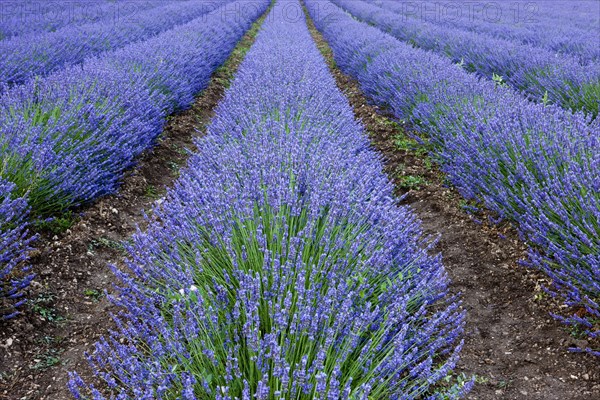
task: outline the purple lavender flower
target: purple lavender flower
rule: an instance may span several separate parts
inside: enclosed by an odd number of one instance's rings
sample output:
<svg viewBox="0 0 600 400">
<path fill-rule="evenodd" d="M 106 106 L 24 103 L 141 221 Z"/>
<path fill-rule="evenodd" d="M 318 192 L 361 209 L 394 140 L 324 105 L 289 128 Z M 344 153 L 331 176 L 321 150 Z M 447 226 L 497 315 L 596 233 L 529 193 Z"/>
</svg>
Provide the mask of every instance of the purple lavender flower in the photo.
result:
<svg viewBox="0 0 600 400">
<path fill-rule="evenodd" d="M 184 2 L 177 2 L 139 11 L 133 16 L 124 15 L 120 16 L 113 14 L 116 20 L 105 20 L 83 25 L 69 24 L 53 32 L 31 33 L 0 41 L 0 89 L 2 84 L 12 85 L 25 83 L 29 79 L 36 76 L 43 76 L 63 68 L 81 63 L 87 59 L 108 51 L 113 51 L 129 44 L 144 41 L 170 29 L 177 29 L 182 25 L 202 16 L 216 8 L 203 0 L 195 0 Z"/>
<path fill-rule="evenodd" d="M 374 101 L 390 110 L 399 119 L 408 121 L 431 138 L 443 169 L 465 197 L 481 201 L 501 217 L 514 220 L 530 247 L 530 264 L 546 272 L 554 281 L 553 293 L 563 295 L 567 306 L 583 308 L 587 325 L 577 318 L 562 319 L 567 323 L 579 325 L 592 339 L 598 335 L 591 322 L 600 319 L 600 168 L 600 122 L 592 121 L 581 113 L 572 113 L 557 106 L 532 103 L 518 93 L 467 73 L 448 59 L 410 46 L 375 28 L 359 22 L 329 2 L 307 0 L 308 7 L 313 16 L 326 7 L 328 13 L 315 19 L 317 25 L 331 45 L 337 64 L 346 72 L 358 79 L 363 89 Z"/>
<path fill-rule="evenodd" d="M 67 26 L 75 25 L 80 26 L 86 24 L 102 22 L 107 23 L 115 23 L 124 18 L 131 22 L 135 21 L 135 17 L 140 12 L 164 5 L 164 2 L 156 0 L 146 0 L 142 2 L 120 2 L 101 0 L 96 1 L 76 2 L 60 2 L 0 1 L 0 41 L 22 35 L 34 33 L 53 32 Z"/>
<path fill-rule="evenodd" d="M 473 32 L 451 28 L 399 15 L 387 8 L 397 9 L 398 5 L 391 1 L 382 2 L 384 9 L 360 0 L 332 0 L 358 18 L 374 25 L 400 40 L 447 57 L 454 63 L 459 63 L 467 70 L 489 79 L 495 78 L 499 83 L 506 83 L 540 103 L 556 104 L 575 111 L 582 110 L 594 117 L 598 114 L 600 103 L 600 62 L 594 61 L 582 66 L 576 57 L 564 54 L 560 55 L 550 51 L 504 39 L 490 37 Z"/>
<path fill-rule="evenodd" d="M 285 11 L 299 6 L 298 0 L 277 2 L 235 77 L 189 164 L 163 203 L 155 209 L 155 220 L 146 232 L 138 232 L 130 249 L 129 272 L 113 269 L 122 282 L 115 302 L 123 307 L 116 331 L 98 343 L 89 361 L 102 380 L 119 383 L 99 396 L 75 375 L 70 383 L 74 393 L 95 398 L 190 398 L 189 377 L 194 377 L 193 392 L 196 398 L 234 399 L 431 398 L 446 396 L 454 399 L 463 388 L 462 384 L 441 385 L 441 379 L 449 375 L 457 360 L 464 316 L 455 298 L 447 297 L 447 278 L 439 257 L 429 255 L 422 242 L 420 224 L 406 207 L 398 207 L 380 160 L 336 84 L 311 37 L 304 20 L 291 22 Z"/>
<path fill-rule="evenodd" d="M 124 171 L 133 165 L 137 156 L 151 146 L 161 131 L 167 115 L 192 103 L 195 95 L 205 88 L 213 71 L 224 62 L 242 35 L 262 10 L 250 2 L 227 4 L 204 16 L 147 40 L 98 57 L 88 59 L 81 65 L 63 69 L 44 78 L 30 80 L 26 84 L 11 88 L 0 99 L 0 157 L 3 167 L 1 177 L 15 183 L 18 196 L 27 195 L 27 200 L 34 214 L 52 214 L 89 201 L 115 190 Z M 239 9 L 234 17 L 225 15 L 225 11 L 236 5 Z"/>
<path fill-rule="evenodd" d="M 18 313 L 17 308 L 24 303 L 23 292 L 28 286 L 33 278 L 25 264 L 32 239 L 27 230 L 26 218 L 28 209 L 24 198 L 13 198 L 14 185 L 0 179 L 0 309 L 0 320 L 14 317 Z"/>
<path fill-rule="evenodd" d="M 490 37 L 512 41 L 516 43 L 542 48 L 554 53 L 571 55 L 577 57 L 583 65 L 600 60 L 600 42 L 598 38 L 598 31 L 600 24 L 598 17 L 598 6 L 586 1 L 551 1 L 553 2 L 511 4 L 507 3 L 472 4 L 467 2 L 439 3 L 429 0 L 422 1 L 418 3 L 406 3 L 382 0 L 364 0 L 370 3 L 394 12 L 406 19 L 418 19 L 447 28 L 474 32 L 485 38 Z M 452 29 L 448 34 L 456 32 Z"/>
<path fill-rule="evenodd" d="M 9 89 L 0 97 L 0 225 L 0 271 L 2 314 L 14 315 L 14 309 L 23 303 L 23 291 L 33 278 L 23 266 L 31 240 L 27 235 L 25 217 L 29 209 L 35 217 L 55 214 L 112 192 L 117 188 L 123 172 L 133 165 L 137 156 L 151 146 L 162 129 L 166 116 L 177 109 L 189 106 L 195 95 L 206 86 L 213 71 L 225 61 L 239 39 L 267 6 L 266 0 L 258 3 L 240 2 L 226 5 L 177 28 L 102 56 L 88 59 L 80 66 L 67 67 L 44 78 L 37 78 Z M 158 8 L 169 18 L 173 10 L 185 11 L 191 4 Z M 232 6 L 237 8 L 234 18 L 226 17 L 225 12 Z M 184 21 L 200 14 L 194 12 L 185 15 Z M 163 19 L 157 18 L 153 23 L 169 24 Z"/>
</svg>

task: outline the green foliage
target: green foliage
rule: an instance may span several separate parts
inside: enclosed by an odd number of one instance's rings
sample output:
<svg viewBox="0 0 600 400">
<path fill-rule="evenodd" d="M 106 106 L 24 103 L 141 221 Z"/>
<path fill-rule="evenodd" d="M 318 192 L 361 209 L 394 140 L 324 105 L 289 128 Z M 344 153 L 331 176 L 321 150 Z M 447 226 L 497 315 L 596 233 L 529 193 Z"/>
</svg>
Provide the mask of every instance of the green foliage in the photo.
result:
<svg viewBox="0 0 600 400">
<path fill-rule="evenodd" d="M 506 389 L 511 386 L 512 382 L 512 380 L 508 379 L 510 380 L 500 380 L 497 385 L 498 388 L 503 390 Z"/>
<path fill-rule="evenodd" d="M 60 363 L 60 355 L 61 351 L 56 349 L 49 349 L 41 354 L 35 356 L 36 363 L 30 367 L 33 370 L 42 371 L 52 367 Z"/>
<path fill-rule="evenodd" d="M 148 184 L 145 190 L 145 196 L 152 199 L 156 199 L 160 197 L 160 195 L 157 188 L 154 185 Z"/>
<path fill-rule="evenodd" d="M 49 292 L 41 293 L 34 299 L 29 301 L 32 311 L 37 314 L 46 321 L 51 322 L 59 322 L 64 320 L 65 318 L 59 315 L 53 305 L 56 299 L 56 295 Z"/>
<path fill-rule="evenodd" d="M 33 370 L 40 371 L 45 370 L 60 363 L 60 354 L 64 351 L 55 347 L 63 342 L 64 338 L 51 336 L 43 336 L 35 340 L 36 344 L 46 349 L 46 350 L 34 356 L 34 364 L 29 368 Z"/>
<path fill-rule="evenodd" d="M 428 142 L 419 138 L 419 141 L 416 137 L 411 137 L 403 133 L 400 133 L 394 136 L 394 144 L 397 149 L 411 153 L 420 158 L 427 158 L 430 146 Z M 398 125 L 394 123 L 398 130 L 402 129 Z M 419 142 L 420 139 L 423 142 Z"/>
<path fill-rule="evenodd" d="M 94 289 L 85 289 L 84 291 L 84 295 L 89 298 L 93 300 L 94 302 L 98 302 L 103 295 L 102 291 Z"/>
<path fill-rule="evenodd" d="M 408 151 L 412 151 L 416 149 L 418 145 L 418 144 L 415 140 L 404 135 L 398 135 L 394 137 L 394 143 L 397 148 L 401 150 Z"/>
<path fill-rule="evenodd" d="M 575 96 L 569 96 L 569 106 L 574 110 L 578 110 L 582 109 L 594 118 L 598 117 L 600 104 L 600 81 L 579 87 L 579 94 Z"/>
<path fill-rule="evenodd" d="M 49 232 L 55 234 L 60 234 L 65 232 L 72 227 L 77 220 L 77 216 L 71 211 L 67 211 L 55 217 L 47 219 L 34 221 L 32 224 L 36 230 L 43 232 Z"/>
<path fill-rule="evenodd" d="M 433 161 L 432 161 L 430 157 L 427 157 L 423 159 L 424 165 L 426 170 L 430 172 L 433 171 L 434 167 Z"/>
<path fill-rule="evenodd" d="M 448 386 L 448 391 L 442 394 L 441 400 L 456 399 L 460 393 L 460 389 L 470 382 L 475 382 L 475 384 L 484 384 L 488 382 L 487 378 L 477 375 L 468 376 L 464 372 L 459 374 L 450 374 L 444 377 L 441 386 Z"/>
<path fill-rule="evenodd" d="M 508 85 L 504 79 L 503 76 L 501 76 L 495 73 L 493 73 L 492 78 L 493 82 L 498 86 L 503 87 L 508 87 Z"/>
<path fill-rule="evenodd" d="M 542 99 L 542 103 L 544 106 L 548 105 L 549 101 L 548 95 L 548 91 L 546 90 Z"/>
<path fill-rule="evenodd" d="M 430 183 L 424 178 L 420 176 L 406 175 L 399 178 L 400 180 L 399 186 L 404 189 L 409 190 L 419 190 Z"/>
<path fill-rule="evenodd" d="M 188 150 L 186 148 L 179 145 L 175 143 L 174 142 L 171 146 L 172 149 L 180 155 L 182 155 L 184 156 L 189 154 Z"/>
<path fill-rule="evenodd" d="M 105 237 L 99 237 L 91 241 L 92 249 L 96 247 L 109 249 L 116 250 L 122 253 L 126 253 L 125 244 L 124 242 L 118 241 Z"/>
<path fill-rule="evenodd" d="M 179 176 L 180 171 L 181 167 L 179 164 L 173 161 L 169 161 L 168 163 L 169 169 L 170 169 L 172 174 L 176 177 Z"/>
</svg>

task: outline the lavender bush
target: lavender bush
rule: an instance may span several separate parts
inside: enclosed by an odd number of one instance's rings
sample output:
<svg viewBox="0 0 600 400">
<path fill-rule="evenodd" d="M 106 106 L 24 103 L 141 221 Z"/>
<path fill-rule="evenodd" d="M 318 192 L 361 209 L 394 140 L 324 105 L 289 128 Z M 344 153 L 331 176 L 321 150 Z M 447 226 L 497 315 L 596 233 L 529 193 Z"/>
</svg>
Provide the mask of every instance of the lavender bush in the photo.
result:
<svg viewBox="0 0 600 400">
<path fill-rule="evenodd" d="M 575 28 L 590 31 L 597 30 L 600 23 L 600 14 L 595 11 L 600 11 L 600 4 L 594 0 L 557 0 L 553 1 L 545 1 L 539 5 L 533 16 L 535 20 L 539 19 L 543 21 L 553 20 L 557 21 L 562 20 L 566 21 Z"/>
<path fill-rule="evenodd" d="M 103 52 L 115 50 L 128 44 L 145 40 L 165 31 L 195 19 L 214 10 L 215 5 L 204 0 L 195 0 L 184 2 L 177 2 L 138 13 L 134 23 L 126 19 L 116 21 L 103 21 L 82 25 L 69 25 L 55 32 L 23 35 L 0 42 L 0 94 L 2 90 L 2 85 L 11 85 L 24 83 L 27 79 L 39 75 L 45 75 L 63 67 L 80 63 L 85 59 Z"/>
<path fill-rule="evenodd" d="M 544 1 L 530 14 L 534 14 L 532 19 L 534 23 L 546 24 L 551 20 L 567 23 L 571 25 L 574 29 L 590 32 L 597 30 L 600 23 L 600 14 L 597 13 L 600 11 L 600 5 L 594 0 L 559 0 L 555 1 Z"/>
<path fill-rule="evenodd" d="M 0 99 L 0 177 L 2 184 L 0 217 L 16 219 L 0 219 L 1 257 L 3 291 L 10 297 L 16 297 L 29 278 L 17 283 L 11 271 L 22 262 L 25 246 L 21 247 L 15 240 L 22 235 L 23 223 L 22 211 L 26 200 L 34 217 L 50 216 L 114 191 L 125 169 L 129 168 L 141 152 L 151 146 L 161 130 L 167 115 L 177 109 L 188 106 L 209 81 L 212 72 L 224 62 L 246 30 L 266 10 L 268 0 L 254 2 L 241 1 L 232 4 L 238 13 L 224 19 L 223 8 L 142 43 L 137 43 L 98 58 L 89 59 L 81 66 L 67 68 L 42 79 L 36 79 L 7 91 Z"/>
<path fill-rule="evenodd" d="M 29 272 L 27 267 L 23 266 L 29 246 L 33 238 L 28 235 L 26 220 L 27 204 L 24 198 L 13 198 L 12 193 L 15 185 L 0 179 L 0 320 L 8 319 L 18 314 L 17 308 L 24 303 L 23 291 L 29 284 L 33 277 Z"/>
<path fill-rule="evenodd" d="M 570 14 L 570 9 L 575 3 L 585 8 L 585 2 L 567 2 L 555 1 L 512 3 L 494 3 L 477 5 L 467 2 L 444 2 L 424 1 L 417 3 L 406 3 L 382 0 L 365 0 L 370 3 L 397 13 L 404 18 L 421 18 L 429 22 L 445 27 L 471 31 L 485 38 L 489 36 L 545 49 L 554 53 L 571 55 L 577 58 L 583 65 L 600 60 L 600 38 L 598 34 L 600 27 L 598 20 L 588 22 L 586 26 L 578 27 L 574 26 L 575 21 Z M 594 13 L 593 9 L 599 7 L 588 2 L 586 15 L 574 14 L 580 20 L 586 16 L 591 17 Z M 554 8 L 551 6 L 562 6 L 557 10 L 547 15 Z"/>
<path fill-rule="evenodd" d="M 21 35 L 28 35 L 34 33 L 52 32 L 69 25 L 80 25 L 100 22 L 115 23 L 123 19 L 132 22 L 136 20 L 137 15 L 152 8 L 166 4 L 162 1 L 154 0 L 128 0 L 70 1 L 50 1 L 46 2 L 36 1 L 12 1 L 0 1 L 0 40 L 8 39 Z"/>
<path fill-rule="evenodd" d="M 296 0 L 278 1 L 220 105 L 204 139 L 165 201 L 155 211 L 155 218 L 147 232 L 137 234 L 130 249 L 129 274 L 115 270 L 123 285 L 114 301 L 126 310 L 117 320 L 118 330 L 99 342 L 89 358 L 93 369 L 107 387 L 95 389 L 73 373 L 70 386 L 76 398 L 199 399 L 376 399 L 459 398 L 472 384 L 453 383 L 451 371 L 457 360 L 464 316 L 455 300 L 447 296 L 447 279 L 439 258 L 427 254 L 418 222 L 407 208 L 397 206 L 381 164 L 309 35 L 304 19 L 292 21 L 286 11 L 300 6 Z"/>
<path fill-rule="evenodd" d="M 430 135 L 443 169 L 466 197 L 481 200 L 501 217 L 515 220 L 531 248 L 531 263 L 554 279 L 555 290 L 564 296 L 567 306 L 583 307 L 586 315 L 562 320 L 570 324 L 576 324 L 590 338 L 598 338 L 600 285 L 600 123 L 592 122 L 581 113 L 572 113 L 557 107 L 531 103 L 511 90 L 477 78 L 443 57 L 411 47 L 376 29 L 353 19 L 350 15 L 328 2 L 308 0 L 308 7 L 333 50 L 337 64 L 345 71 L 359 80 L 362 88 L 374 101 L 388 108 L 400 119 L 409 121 L 418 129 Z M 584 349 L 597 355 L 598 350 Z"/>
<path fill-rule="evenodd" d="M 594 62 L 582 67 L 576 58 L 565 55 L 558 55 L 553 52 L 527 45 L 521 45 L 512 41 L 493 38 L 476 33 L 441 26 L 422 21 L 404 18 L 392 12 L 367 3 L 363 1 L 347 0 L 336 0 L 332 2 L 341 6 L 359 19 L 372 24 L 399 39 L 426 50 L 430 50 L 448 57 L 455 63 L 460 63 L 467 71 L 476 73 L 491 80 L 493 78 L 510 85 L 540 103 L 556 104 L 568 109 L 584 111 L 594 117 L 598 114 L 600 103 L 600 63 Z M 384 2 L 386 6 L 393 2 Z"/>
<path fill-rule="evenodd" d="M 142 73 L 134 74 L 121 68 L 105 69 L 106 63 L 90 62 L 83 68 L 70 68 L 43 79 L 15 88 L 4 95 L 0 105 L 0 159 L 3 165 L 0 176 L 16 185 L 16 193 L 20 196 L 26 196 L 35 215 L 47 216 L 65 211 L 69 208 L 113 191 L 117 185 L 123 170 L 131 166 L 136 156 L 144 150 L 160 132 L 165 113 L 159 106 L 163 96 L 153 94 L 147 86 L 154 74 Z"/>
<path fill-rule="evenodd" d="M 132 165 L 137 155 L 150 146 L 161 130 L 166 116 L 177 109 L 188 106 L 209 81 L 212 72 L 223 63 L 243 34 L 266 7 L 268 0 L 262 0 L 255 3 L 242 1 L 230 5 L 238 8 L 239 14 L 225 19 L 222 8 L 144 42 L 133 44 L 121 49 L 87 61 L 81 67 L 71 67 L 48 76 L 11 89 L 0 98 L 0 157 L 3 167 L 0 176 L 16 184 L 18 196 L 26 195 L 34 214 L 53 214 L 111 192 L 116 188 L 123 171 Z"/>
</svg>

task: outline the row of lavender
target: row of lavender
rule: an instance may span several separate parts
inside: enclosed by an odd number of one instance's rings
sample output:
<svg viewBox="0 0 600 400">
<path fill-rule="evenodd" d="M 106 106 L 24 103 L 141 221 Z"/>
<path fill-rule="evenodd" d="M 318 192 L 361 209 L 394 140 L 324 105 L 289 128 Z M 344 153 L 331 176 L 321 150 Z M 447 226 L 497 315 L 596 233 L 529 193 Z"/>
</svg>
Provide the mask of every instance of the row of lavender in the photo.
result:
<svg viewBox="0 0 600 400">
<path fill-rule="evenodd" d="M 55 31 L 68 25 L 80 25 L 97 22 L 116 22 L 123 19 L 133 22 L 139 13 L 164 4 L 161 0 L 103 0 L 91 1 L 87 0 L 73 1 L 69 0 L 53 1 L 40 1 L 4 0 L 0 2 L 0 40 L 11 38 L 25 34 Z"/>
<path fill-rule="evenodd" d="M 81 25 L 68 25 L 54 32 L 26 34 L 9 39 L 0 42 L 0 94 L 8 86 L 19 84 L 39 75 L 46 75 L 64 67 L 81 63 L 86 59 L 108 51 L 112 51 L 132 43 L 143 41 L 163 32 L 202 16 L 217 8 L 214 3 L 208 3 L 204 0 L 191 0 L 185 2 L 177 1 L 137 13 L 134 21 L 123 19 L 116 22 L 110 20 Z M 227 3 L 232 0 L 220 1 L 220 4 Z"/>
<path fill-rule="evenodd" d="M 114 269 L 123 282 L 115 302 L 125 308 L 112 335 L 98 343 L 89 362 L 107 387 L 103 395 L 73 373 L 70 386 L 76 398 L 197 399 L 378 399 L 459 398 L 471 384 L 452 383 L 452 369 L 457 360 L 463 315 L 454 299 L 447 298 L 447 279 L 438 257 L 431 257 L 422 246 L 420 226 L 408 209 L 397 207 L 380 161 L 337 86 L 308 31 L 298 0 L 280 0 L 274 7 L 220 105 L 205 137 L 197 143 L 199 149 L 162 205 L 155 210 L 155 219 L 146 233 L 138 232 L 130 249 L 129 275 Z"/>
<path fill-rule="evenodd" d="M 11 318 L 17 314 L 16 309 L 24 303 L 23 291 L 31 282 L 33 278 L 27 267 L 16 270 L 19 265 L 26 260 L 29 246 L 33 239 L 28 233 L 26 220 L 27 214 L 27 204 L 24 198 L 13 199 L 7 195 L 14 189 L 14 184 L 0 179 L 0 320 Z"/>
<path fill-rule="evenodd" d="M 195 95 L 205 88 L 213 71 L 224 62 L 251 23 L 266 10 L 269 0 L 240 0 L 146 41 L 88 60 L 81 66 L 67 68 L 43 78 L 8 90 L 0 99 L 0 199 L 2 219 L 0 223 L 0 282 L 0 297 L 3 301 L 3 314 L 11 314 L 20 291 L 29 278 L 15 269 L 28 246 L 22 235 L 26 228 L 24 213 L 29 209 L 35 218 L 51 216 L 114 191 L 124 171 L 132 165 L 139 154 L 151 146 L 161 131 L 167 115 L 192 103 Z"/>
<path fill-rule="evenodd" d="M 334 0 L 333 2 L 361 20 L 373 24 L 397 38 L 423 49 L 432 51 L 448 57 L 469 71 L 490 79 L 498 79 L 520 91 L 533 100 L 546 104 L 556 104 L 575 111 L 583 111 L 594 117 L 598 114 L 600 103 L 600 62 L 591 62 L 584 66 L 580 64 L 578 59 L 565 54 L 561 55 L 551 51 L 459 29 L 451 28 L 413 19 L 407 19 L 393 12 L 395 2 L 381 2 L 384 9 L 360 0 Z"/>
<path fill-rule="evenodd" d="M 597 29 L 600 22 L 600 5 L 597 0 L 542 0 L 532 4 L 535 18 L 539 16 L 541 20 L 548 21 L 554 20 L 555 21 L 564 20 L 569 22 L 575 27 L 586 30 L 593 30 Z M 528 3 L 528 0 L 518 0 L 523 5 Z"/>
<path fill-rule="evenodd" d="M 429 135 L 437 150 L 437 156 L 453 182 L 466 197 L 481 200 L 501 217 L 516 221 L 524 237 L 531 246 L 531 263 L 552 277 L 557 291 L 565 297 L 566 305 L 585 308 L 585 313 L 562 319 L 568 324 L 577 325 L 592 338 L 600 336 L 596 325 L 600 312 L 600 122 L 590 121 L 581 114 L 573 114 L 558 107 L 531 103 L 511 90 L 477 78 L 443 57 L 414 48 L 375 28 L 354 20 L 351 16 L 327 1 L 309 0 L 308 4 L 318 26 L 332 47 L 339 66 L 359 81 L 364 91 L 376 102 L 386 107 L 400 119 L 409 121 L 417 128 Z"/>
<path fill-rule="evenodd" d="M 475 3 L 466 1 L 450 2 L 441 2 L 429 0 L 416 3 L 408 2 L 396 2 L 385 0 L 367 0 L 368 2 L 393 11 L 399 14 L 404 18 L 419 19 L 446 27 L 460 29 L 543 48 L 559 54 L 570 54 L 579 59 L 583 65 L 600 59 L 600 22 L 591 18 L 600 11 L 600 3 L 588 1 L 543 1 L 539 2 Z M 587 12 L 589 19 L 586 25 L 579 27 L 573 25 L 577 22 L 570 17 L 570 9 L 575 4 L 588 7 Z M 581 20 L 581 13 L 573 13 Z M 561 6 L 555 11 L 551 6 Z"/>
</svg>

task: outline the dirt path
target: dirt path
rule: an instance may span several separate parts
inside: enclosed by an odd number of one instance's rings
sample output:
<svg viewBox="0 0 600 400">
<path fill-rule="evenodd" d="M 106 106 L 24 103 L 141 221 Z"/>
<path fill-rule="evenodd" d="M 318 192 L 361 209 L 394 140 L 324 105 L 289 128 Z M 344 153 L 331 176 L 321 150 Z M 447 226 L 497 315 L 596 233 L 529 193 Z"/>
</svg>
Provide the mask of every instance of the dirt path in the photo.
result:
<svg viewBox="0 0 600 400">
<path fill-rule="evenodd" d="M 311 22 L 309 25 L 314 38 L 328 62 L 339 87 L 345 94 L 370 135 L 374 146 L 383 154 L 386 171 L 395 183 L 399 195 L 405 194 L 402 204 L 409 204 L 422 221 L 425 233 L 441 237 L 436 250 L 442 253 L 446 268 L 452 280 L 452 291 L 461 293 L 467 313 L 466 336 L 458 371 L 470 376 L 476 375 L 478 383 L 468 398 L 481 400 L 494 399 L 565 400 L 600 399 L 600 360 L 589 355 L 569 353 L 566 348 L 577 343 L 560 324 L 554 321 L 547 313 L 558 306 L 540 290 L 541 285 L 549 283 L 544 276 L 519 265 L 519 261 L 525 257 L 525 248 L 511 226 L 492 226 L 478 220 L 486 221 L 486 215 L 471 215 L 464 210 L 465 205 L 456 191 L 444 186 L 444 177 L 429 161 L 425 150 L 405 134 L 405 129 L 385 117 L 383 112 L 368 104 L 357 83 L 334 67 L 331 51 Z"/>
<path fill-rule="evenodd" d="M 31 259 L 33 270 L 37 276 L 28 296 L 32 303 L 19 318 L 0 324 L 0 399 L 62 400 L 72 398 L 67 390 L 68 371 L 77 370 L 87 381 L 92 381 L 84 355 L 84 351 L 93 352 L 93 343 L 113 326 L 110 313 L 118 312 L 103 295 L 105 289 L 110 291 L 113 279 L 109 264 L 121 264 L 124 256 L 123 243 L 135 232 L 136 226 L 145 227 L 144 210 L 149 211 L 178 177 L 178 170 L 186 163 L 188 156 L 187 149 L 194 149 L 193 139 L 203 134 L 206 125 L 213 116 L 213 109 L 221 99 L 226 88 L 255 37 L 263 16 L 243 38 L 225 64 L 214 74 L 208 87 L 196 100 L 191 108 L 172 117 L 168 122 L 156 146 L 143 155 L 137 167 L 127 174 L 118 193 L 101 199 L 80 211 L 81 215 L 65 223 L 72 226 L 62 232 L 44 232 Z"/>
</svg>

